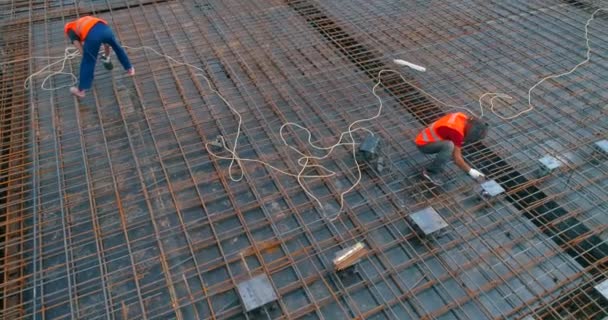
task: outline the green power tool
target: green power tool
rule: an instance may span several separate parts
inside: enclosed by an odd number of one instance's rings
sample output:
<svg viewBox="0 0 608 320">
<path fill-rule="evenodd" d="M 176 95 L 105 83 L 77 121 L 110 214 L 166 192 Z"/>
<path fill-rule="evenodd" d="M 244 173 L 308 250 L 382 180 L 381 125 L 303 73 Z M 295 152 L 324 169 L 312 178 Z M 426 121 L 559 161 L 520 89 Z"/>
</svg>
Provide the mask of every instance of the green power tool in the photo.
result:
<svg viewBox="0 0 608 320">
<path fill-rule="evenodd" d="M 113 65 L 111 61 L 110 56 L 101 55 L 101 60 L 103 64 L 103 65 L 107 70 L 111 70 L 113 69 Z"/>
</svg>

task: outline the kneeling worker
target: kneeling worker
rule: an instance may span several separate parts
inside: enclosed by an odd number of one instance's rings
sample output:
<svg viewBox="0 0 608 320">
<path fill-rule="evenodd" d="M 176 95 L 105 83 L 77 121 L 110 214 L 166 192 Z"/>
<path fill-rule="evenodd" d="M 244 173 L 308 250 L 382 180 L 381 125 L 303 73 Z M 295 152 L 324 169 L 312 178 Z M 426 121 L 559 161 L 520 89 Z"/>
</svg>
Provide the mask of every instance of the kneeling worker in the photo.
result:
<svg viewBox="0 0 608 320">
<path fill-rule="evenodd" d="M 130 76 L 134 75 L 135 71 L 128 58 L 126 53 L 117 41 L 112 31 L 105 20 L 90 16 L 86 16 L 67 23 L 64 28 L 64 32 L 74 46 L 78 49 L 82 56 L 80 68 L 80 75 L 78 87 L 71 87 L 70 92 L 74 95 L 81 98 L 85 96 L 85 90 L 91 89 L 94 75 L 94 69 L 101 44 L 104 44 L 104 62 L 109 63 L 110 47 L 114 50 L 121 64 Z"/>
<path fill-rule="evenodd" d="M 484 174 L 477 170 L 470 167 L 462 158 L 461 149 L 463 145 L 473 143 L 482 139 L 486 136 L 488 127 L 487 123 L 475 117 L 468 116 L 463 113 L 459 112 L 445 115 L 420 132 L 414 141 L 421 152 L 427 154 L 437 154 L 434 160 L 423 171 L 423 176 L 435 184 L 440 185 L 442 184 L 441 174 L 446 163 L 452 158 L 458 167 L 465 171 L 474 179 L 480 181 L 485 178 Z"/>
</svg>

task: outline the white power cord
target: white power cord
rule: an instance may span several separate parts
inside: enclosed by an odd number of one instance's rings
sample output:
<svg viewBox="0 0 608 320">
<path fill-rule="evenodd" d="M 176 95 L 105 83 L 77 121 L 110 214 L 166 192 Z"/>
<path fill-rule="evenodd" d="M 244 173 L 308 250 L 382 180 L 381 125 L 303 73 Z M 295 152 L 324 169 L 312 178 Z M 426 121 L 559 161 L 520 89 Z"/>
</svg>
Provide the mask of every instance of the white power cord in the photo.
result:
<svg viewBox="0 0 608 320">
<path fill-rule="evenodd" d="M 291 173 L 276 167 L 266 162 L 255 159 L 242 158 L 237 155 L 234 148 L 230 149 L 222 138 L 223 149 L 230 154 L 230 157 L 222 156 L 218 155 L 208 148 L 208 144 L 206 144 L 206 148 L 209 153 L 218 158 L 227 160 L 231 160 L 230 169 L 235 162 L 240 164 L 243 162 L 253 162 L 262 164 L 273 170 L 296 178 L 298 182 L 307 195 L 317 203 L 319 207 L 325 210 L 325 207 L 321 202 L 304 184 L 303 179 L 308 178 L 326 178 L 336 176 L 335 172 L 321 165 L 310 162 L 326 160 L 338 146 L 347 146 L 351 148 L 351 155 L 357 171 L 356 180 L 349 188 L 340 193 L 340 207 L 337 212 L 332 216 L 324 215 L 330 221 L 334 221 L 338 218 L 344 207 L 345 202 L 344 197 L 358 185 L 362 177 L 362 172 L 356 157 L 356 141 L 353 133 L 360 130 L 373 134 L 370 130 L 364 127 L 354 127 L 360 123 L 372 121 L 380 116 L 383 108 L 383 103 L 376 91 L 381 82 L 380 78 L 382 74 L 387 72 L 396 73 L 403 79 L 402 75 L 396 71 L 384 69 L 378 73 L 378 81 L 372 89 L 372 94 L 377 98 L 379 105 L 376 113 L 370 117 L 357 120 L 353 122 L 347 127 L 346 131 L 341 132 L 338 141 L 334 144 L 327 147 L 316 145 L 312 140 L 312 134 L 310 130 L 294 122 L 288 122 L 282 125 L 279 130 L 279 134 L 284 145 L 294 151 L 300 156 L 297 160 L 297 165 L 300 167 L 297 174 Z M 287 142 L 284 135 L 284 130 L 288 127 L 295 127 L 306 132 L 308 145 L 314 150 L 325 152 L 324 156 L 316 156 L 308 155 Z M 309 175 L 303 173 L 308 169 L 319 169 L 329 174 Z M 232 171 L 230 171 L 232 181 L 239 181 L 242 177 L 242 172 L 240 177 L 236 178 L 232 176 Z M 241 125 L 240 114 L 238 128 L 240 129 Z M 238 111 L 231 109 L 234 113 L 238 115 Z M 238 140 L 238 134 L 235 140 Z M 345 143 L 345 138 L 348 139 Z"/>
<path fill-rule="evenodd" d="M 501 116 L 495 109 L 494 100 L 497 99 L 504 101 L 513 99 L 513 97 L 505 93 L 489 92 L 482 94 L 479 98 L 480 115 L 477 114 L 465 106 L 458 106 L 447 104 L 443 102 L 431 94 L 408 81 L 404 81 L 427 95 L 440 104 L 446 107 L 465 110 L 473 115 L 482 118 L 484 115 L 484 108 L 483 99 L 487 96 L 491 96 L 489 101 L 490 107 L 490 111 L 497 117 L 503 120 L 512 120 L 517 118 L 526 113 L 533 111 L 535 107 L 532 103 L 532 92 L 540 85 L 544 82 L 550 79 L 556 79 L 571 74 L 581 66 L 585 65 L 590 61 L 591 53 L 591 49 L 589 35 L 589 25 L 594 20 L 596 15 L 601 11 L 608 11 L 608 8 L 599 8 L 593 12 L 589 19 L 585 22 L 585 28 L 586 58 L 567 71 L 559 74 L 550 75 L 543 78 L 528 89 L 527 108 L 511 116 Z M 411 63 L 401 60 L 394 60 L 397 64 L 410 66 Z M 413 65 L 419 68 L 423 68 L 426 72 L 426 68 L 415 65 Z"/>
<path fill-rule="evenodd" d="M 43 80 L 41 85 L 41 89 L 49 91 L 55 90 L 67 87 L 74 86 L 78 82 L 78 78 L 70 72 L 64 72 L 63 70 L 65 69 L 67 61 L 75 58 L 81 56 L 76 47 L 67 47 L 64 51 L 64 57 L 34 57 L 30 59 L 59 59 L 59 60 L 48 65 L 36 72 L 28 76 L 24 82 L 24 88 L 28 89 L 31 82 L 34 77 L 39 76 L 44 74 L 48 74 Z M 45 87 L 45 83 L 52 77 L 58 75 L 68 75 L 72 78 L 72 82 L 67 85 L 56 87 Z M 51 71 L 50 68 L 57 64 L 61 64 L 61 68 L 57 71 Z M 20 59 L 20 60 L 11 61 L 14 62 L 29 60 L 29 59 Z"/>
<path fill-rule="evenodd" d="M 377 112 L 371 117 L 357 120 L 351 123 L 345 131 L 341 132 L 338 141 L 334 144 L 327 147 L 320 146 L 313 143 L 311 131 L 295 122 L 289 122 L 282 125 L 279 130 L 279 134 L 284 145 L 294 151 L 300 156 L 297 161 L 299 168 L 298 173 L 293 173 L 261 160 L 239 157 L 237 151 L 242 125 L 242 116 L 219 91 L 213 88 L 211 82 L 204 74 L 204 70 L 189 63 L 181 62 L 150 47 L 146 46 L 137 47 L 123 46 L 132 50 L 148 50 L 159 56 L 163 57 L 176 65 L 186 66 L 201 72 L 194 75 L 204 78 L 207 83 L 209 89 L 221 99 L 238 119 L 237 131 L 231 149 L 226 143 L 223 137 L 219 137 L 221 146 L 230 156 L 224 156 L 218 155 L 209 148 L 210 143 L 205 144 L 206 150 L 213 156 L 219 159 L 230 160 L 228 172 L 231 180 L 235 182 L 241 181 L 245 177 L 242 169 L 239 175 L 234 175 L 234 167 L 235 163 L 242 167 L 242 162 L 251 162 L 261 164 L 282 174 L 295 177 L 307 195 L 313 199 L 321 208 L 326 209 L 318 198 L 304 185 L 303 179 L 335 177 L 337 173 L 319 164 L 315 164 L 311 162 L 326 160 L 338 146 L 346 146 L 351 148 L 351 154 L 357 170 L 357 177 L 352 186 L 340 193 L 340 208 L 332 217 L 324 216 L 331 221 L 337 220 L 344 207 L 345 195 L 354 190 L 361 180 L 362 174 L 359 163 L 356 158 L 356 140 L 352 133 L 362 130 L 372 134 L 370 130 L 364 127 L 355 127 L 359 124 L 377 119 L 381 115 L 383 108 L 383 103 L 376 91 L 381 82 L 382 73 L 397 73 L 403 81 L 434 100 L 441 105 L 450 108 L 463 109 L 474 115 L 477 115 L 465 106 L 456 106 L 445 103 L 428 92 L 407 80 L 399 72 L 389 69 L 384 69 L 378 72 L 378 82 L 372 87 L 372 93 L 379 102 Z M 78 79 L 72 73 L 64 72 L 67 61 L 80 56 L 75 47 L 69 47 L 65 49 L 63 57 L 34 57 L 1 63 L 1 65 L 34 59 L 59 59 L 29 76 L 24 83 L 24 87 L 28 88 L 32 80 L 37 76 L 47 74 L 41 85 L 42 90 L 55 90 L 75 85 Z M 608 10 L 608 7 L 595 10 L 585 24 L 586 54 L 586 59 L 579 63 L 567 72 L 542 78 L 528 90 L 528 108 L 512 116 L 502 116 L 495 111 L 494 99 L 513 99 L 508 94 L 492 92 L 485 93 L 479 97 L 480 117 L 484 115 L 483 99 L 489 95 L 490 111 L 499 118 L 505 120 L 512 120 L 535 109 L 531 98 L 534 89 L 547 80 L 554 79 L 573 73 L 577 68 L 589 62 L 591 52 L 588 28 L 597 13 Z M 306 132 L 308 145 L 318 151 L 327 152 L 322 156 L 316 156 L 308 155 L 287 142 L 284 136 L 284 130 L 288 127 L 294 127 Z M 57 75 L 68 75 L 73 79 L 71 84 L 58 87 L 48 87 L 44 85 L 52 77 Z M 427 68 L 399 59 L 394 59 L 394 63 L 424 72 Z M 308 169 L 317 169 L 326 172 L 326 174 L 303 174 Z M 61 68 L 57 71 L 50 71 L 51 67 L 61 64 Z"/>
</svg>

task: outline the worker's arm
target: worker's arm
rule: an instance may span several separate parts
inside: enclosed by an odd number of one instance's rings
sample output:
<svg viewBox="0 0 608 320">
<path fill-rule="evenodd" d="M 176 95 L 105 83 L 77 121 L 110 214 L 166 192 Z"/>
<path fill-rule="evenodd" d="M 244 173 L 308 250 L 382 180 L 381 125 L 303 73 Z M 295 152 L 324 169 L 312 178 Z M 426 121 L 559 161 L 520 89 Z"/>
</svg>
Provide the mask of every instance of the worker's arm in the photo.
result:
<svg viewBox="0 0 608 320">
<path fill-rule="evenodd" d="M 78 50 L 81 55 L 83 55 L 83 50 L 82 45 L 79 40 L 75 40 L 73 41 L 72 42 L 72 43 Z"/>
<path fill-rule="evenodd" d="M 465 161 L 462 156 L 461 148 L 457 146 L 455 146 L 453 152 L 453 158 L 456 165 L 464 171 L 468 173 L 471 169 L 471 168 Z"/>
<path fill-rule="evenodd" d="M 110 55 L 110 47 L 109 45 L 104 43 L 103 45 L 104 47 L 104 57 L 109 57 Z"/>
<path fill-rule="evenodd" d="M 468 174 L 474 179 L 480 181 L 484 180 L 485 179 L 485 175 L 479 171 L 470 167 L 465 161 L 462 156 L 462 152 L 460 147 L 456 146 L 454 148 L 453 155 L 454 161 L 459 168 L 460 168 Z"/>
<path fill-rule="evenodd" d="M 67 32 L 67 36 L 71 44 L 75 46 L 78 50 L 81 55 L 83 54 L 83 49 L 82 45 L 80 41 L 81 40 L 78 36 L 74 31 L 74 30 L 69 29 Z"/>
</svg>

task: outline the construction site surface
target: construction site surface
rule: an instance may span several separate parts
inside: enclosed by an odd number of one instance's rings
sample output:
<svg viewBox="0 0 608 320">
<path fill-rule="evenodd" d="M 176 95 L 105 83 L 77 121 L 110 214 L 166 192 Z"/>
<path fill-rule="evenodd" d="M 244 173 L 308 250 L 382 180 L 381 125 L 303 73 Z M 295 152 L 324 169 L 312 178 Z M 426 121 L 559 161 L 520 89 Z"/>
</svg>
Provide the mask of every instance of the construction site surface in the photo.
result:
<svg viewBox="0 0 608 320">
<path fill-rule="evenodd" d="M 608 1 L 516 0 L 81 0 L 3 0 L 0 7 L 0 319 L 16 319 L 604 319 L 608 316 L 608 59 Z M 495 181 L 491 194 L 451 162 L 445 174 L 446 183 L 438 187 L 421 178 L 421 169 L 432 159 L 419 151 L 413 141 L 418 132 L 448 112 L 480 112 L 491 128 L 485 140 L 462 149 L 466 161 Z M 80 100 L 67 91 L 78 75 L 80 59 L 63 59 L 69 44 L 63 32 L 64 23 L 89 14 L 107 20 L 135 67 L 135 77 L 128 77 L 115 59 L 111 72 L 97 64 L 93 88 Z M 383 161 L 382 169 L 353 155 L 368 135 L 376 137 Z M 425 72 L 392 63 L 398 58 L 426 68 Z M 573 73 L 546 80 L 529 92 L 544 77 L 565 73 L 584 61 Z M 302 168 L 302 153 L 310 163 Z"/>
</svg>

